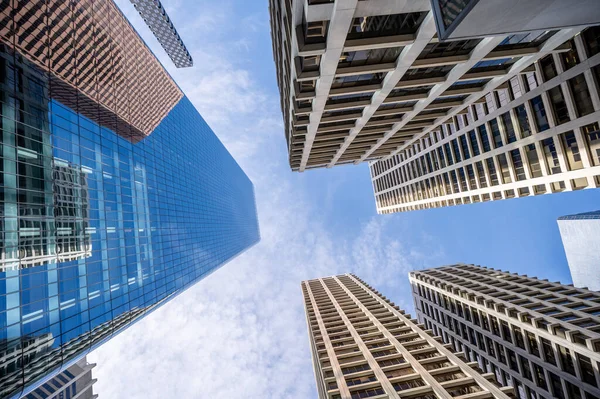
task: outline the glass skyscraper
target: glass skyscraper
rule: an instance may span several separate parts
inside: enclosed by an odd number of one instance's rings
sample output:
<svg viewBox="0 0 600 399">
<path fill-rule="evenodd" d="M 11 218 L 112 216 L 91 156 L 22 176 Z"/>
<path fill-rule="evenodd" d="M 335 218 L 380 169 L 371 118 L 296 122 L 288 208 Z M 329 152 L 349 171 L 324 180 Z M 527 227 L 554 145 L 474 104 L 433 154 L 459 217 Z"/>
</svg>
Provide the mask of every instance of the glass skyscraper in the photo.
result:
<svg viewBox="0 0 600 399">
<path fill-rule="evenodd" d="M 252 183 L 111 0 L 0 1 L 0 398 L 16 398 L 27 394 L 52 375 L 68 368 L 90 351 L 257 242 L 259 233 Z"/>
</svg>

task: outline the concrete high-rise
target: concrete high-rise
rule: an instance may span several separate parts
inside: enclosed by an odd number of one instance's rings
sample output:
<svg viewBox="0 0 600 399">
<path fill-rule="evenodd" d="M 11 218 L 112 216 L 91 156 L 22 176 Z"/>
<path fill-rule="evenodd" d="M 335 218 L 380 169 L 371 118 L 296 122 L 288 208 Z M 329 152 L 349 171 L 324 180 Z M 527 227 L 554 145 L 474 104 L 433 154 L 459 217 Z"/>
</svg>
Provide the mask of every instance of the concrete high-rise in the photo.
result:
<svg viewBox="0 0 600 399">
<path fill-rule="evenodd" d="M 0 3 L 0 398 L 19 398 L 34 392 L 53 376 L 68 369 L 95 348 L 259 241 L 258 224 L 252 183 L 133 28 L 112 0 L 50 1 L 7 1 Z"/>
<path fill-rule="evenodd" d="M 330 1 L 270 0 L 273 49 L 291 169 L 295 171 L 369 161 L 378 213 L 388 213 L 559 192 L 600 186 L 600 95 L 600 26 L 586 26 L 585 21 L 576 27 L 558 28 L 554 25 L 523 33 L 516 32 L 440 42 L 431 5 L 429 0 L 401 1 Z M 458 2 L 444 2 L 443 6 L 458 11 L 468 3 L 482 7 L 493 2 Z M 577 2 L 581 8 L 591 3 Z"/>
<path fill-rule="evenodd" d="M 495 374 L 499 383 L 513 385 L 521 399 L 553 398 L 566 399 L 600 399 L 600 293 L 535 278 L 478 266 L 461 264 L 411 272 L 410 277 L 418 320 L 439 335 L 456 350 L 464 352 L 469 360 L 478 362 L 481 369 Z"/>
<path fill-rule="evenodd" d="M 25 399 L 95 399 L 99 396 L 93 393 L 93 385 L 98 381 L 92 377 L 92 369 L 97 365 L 88 363 L 85 357 L 43 384 L 25 397 Z"/>
<path fill-rule="evenodd" d="M 587 288 L 594 291 L 600 291 L 600 242 L 597 237 L 600 237 L 600 211 L 594 211 L 573 215 L 563 216 L 558 219 L 558 224 L 569 267 L 573 282 L 576 287 Z"/>
<path fill-rule="evenodd" d="M 458 397 L 481 398 L 513 398 L 513 388 L 498 386 L 492 373 L 483 374 L 476 363 L 466 363 L 464 354 L 456 353 L 416 321 L 378 292 L 354 275 L 348 274 L 316 279 L 302 282 L 309 336 L 319 399 L 396 398 L 429 399 Z"/>
</svg>

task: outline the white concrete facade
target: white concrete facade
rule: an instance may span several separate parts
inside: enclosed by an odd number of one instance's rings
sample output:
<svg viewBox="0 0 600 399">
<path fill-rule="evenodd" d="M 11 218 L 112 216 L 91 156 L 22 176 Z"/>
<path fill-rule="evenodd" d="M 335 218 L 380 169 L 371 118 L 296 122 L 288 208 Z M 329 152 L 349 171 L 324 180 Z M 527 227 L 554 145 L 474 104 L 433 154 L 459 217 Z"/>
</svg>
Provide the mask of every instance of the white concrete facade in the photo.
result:
<svg viewBox="0 0 600 399">
<path fill-rule="evenodd" d="M 484 87 L 484 93 L 471 94 L 457 107 L 449 111 L 445 117 L 426 127 L 424 131 L 393 151 L 390 156 L 371 163 L 370 167 L 378 213 L 390 213 L 599 187 L 600 183 L 600 161 L 599 140 L 600 104 L 598 83 L 600 79 L 600 50 L 593 44 L 600 31 L 598 27 L 581 29 L 561 30 L 548 39 L 537 54 L 523 57 L 513 63 L 508 73 L 490 80 Z M 564 46 L 565 40 L 569 50 L 558 54 L 549 49 Z"/>
<path fill-rule="evenodd" d="M 474 265 L 458 264 L 409 273 L 418 320 L 439 335 L 456 350 L 464 352 L 468 360 L 478 362 L 481 369 L 493 373 L 500 384 L 514 386 L 519 399 L 542 399 L 551 397 L 561 399 L 592 399 L 600 397 L 600 293 L 518 274 Z"/>
<path fill-rule="evenodd" d="M 560 217 L 558 220 L 558 224 L 569 267 L 573 282 L 576 287 L 585 288 L 595 291 L 600 291 L 600 242 L 598 239 L 600 236 L 600 211 Z"/>
<path fill-rule="evenodd" d="M 557 56 L 570 50 L 569 41 L 586 27 L 555 30 L 552 35 L 541 32 L 519 35 L 505 35 L 439 43 L 429 0 L 270 0 L 271 28 L 275 63 L 291 169 L 295 171 L 370 161 L 375 164 L 377 159 L 389 160 L 442 128 L 442 124 L 455 124 L 454 119 L 463 117 L 474 104 L 481 104 L 486 95 L 512 97 L 511 80 L 535 75 L 534 62 L 548 55 Z"/>
<path fill-rule="evenodd" d="M 310 343 L 319 399 L 353 399 L 357 398 L 392 399 L 409 398 L 413 399 L 492 398 L 506 399 L 514 397 L 512 388 L 498 386 L 493 380 L 493 374 L 481 372 L 475 363 L 465 363 L 464 354 L 455 353 L 440 342 L 440 337 L 434 337 L 431 330 L 427 330 L 377 291 L 354 275 L 348 274 L 305 281 L 302 284 Z"/>
</svg>

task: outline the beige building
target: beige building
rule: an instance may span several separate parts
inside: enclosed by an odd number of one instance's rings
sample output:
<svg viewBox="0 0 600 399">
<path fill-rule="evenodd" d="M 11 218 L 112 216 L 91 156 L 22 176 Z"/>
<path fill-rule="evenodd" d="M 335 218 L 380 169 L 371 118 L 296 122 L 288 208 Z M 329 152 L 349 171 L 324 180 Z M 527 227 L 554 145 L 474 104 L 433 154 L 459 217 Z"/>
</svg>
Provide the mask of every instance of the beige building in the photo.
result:
<svg viewBox="0 0 600 399">
<path fill-rule="evenodd" d="M 555 398 L 564 399 L 600 399 L 600 293 L 535 278 L 478 266 L 461 264 L 457 265 L 411 272 L 410 277 L 418 320 L 439 335 L 456 350 L 465 353 L 469 361 L 477 362 L 480 368 L 495 375 L 500 384 L 513 386 L 521 399 Z"/>
<path fill-rule="evenodd" d="M 439 42 L 430 0 L 356 0 L 270 0 L 273 46 L 290 166 L 295 171 L 369 161 L 378 213 L 389 213 L 552 193 L 600 186 L 600 27 L 584 25 Z M 467 4 L 462 2 L 444 2 L 448 8 Z"/>
<path fill-rule="evenodd" d="M 483 374 L 475 362 L 467 363 L 464 358 L 464 354 L 456 353 L 433 334 L 378 292 L 354 275 L 348 274 L 305 281 L 302 283 L 310 342 L 319 399 L 395 398 L 428 399 L 445 398 L 511 398 L 513 393 L 513 388 L 497 386 L 492 373 Z"/>
<path fill-rule="evenodd" d="M 422 140 L 435 144 L 467 125 L 467 114 L 472 117 L 468 124 L 501 116 L 493 113 L 503 106 L 503 113 L 509 110 L 505 103 L 520 99 L 522 103 L 558 85 L 563 92 L 570 85 L 575 99 L 590 102 L 593 109 L 572 107 L 567 110 L 572 120 L 593 113 L 571 129 L 597 121 L 598 97 L 593 68 L 599 60 L 591 58 L 598 53 L 598 29 L 592 29 L 582 36 L 585 26 L 439 42 L 430 0 L 335 0 L 270 0 L 272 42 L 291 169 L 296 171 L 372 160 L 373 179 L 383 177 L 391 167 L 409 160 L 426 149 Z M 559 61 L 555 75 L 572 68 L 574 69 L 528 97 L 529 92 L 542 85 L 540 59 Z M 528 105 L 530 121 L 539 110 Z M 542 98 L 546 111 L 550 113 L 548 98 Z M 552 117 L 548 117 L 549 130 L 553 128 Z M 571 84 L 565 80 L 577 77 Z M 394 182 L 393 186 L 408 182 Z M 528 133 L 539 133 L 531 128 Z"/>
</svg>

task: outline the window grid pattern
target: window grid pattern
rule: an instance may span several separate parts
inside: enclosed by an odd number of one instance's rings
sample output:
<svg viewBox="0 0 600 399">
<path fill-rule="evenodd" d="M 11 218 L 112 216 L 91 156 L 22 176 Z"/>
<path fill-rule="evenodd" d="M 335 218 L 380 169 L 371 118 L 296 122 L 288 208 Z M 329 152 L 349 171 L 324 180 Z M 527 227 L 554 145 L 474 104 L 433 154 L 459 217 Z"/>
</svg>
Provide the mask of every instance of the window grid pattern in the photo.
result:
<svg viewBox="0 0 600 399">
<path fill-rule="evenodd" d="M 600 187 L 600 172 L 595 161 L 599 152 L 596 139 L 600 117 L 600 104 L 598 83 L 592 76 L 592 70 L 600 65 L 600 58 L 590 55 L 586 63 L 580 63 L 565 71 L 558 58 L 548 54 L 543 65 L 535 64 L 535 71 L 523 73 L 512 78 L 505 89 L 510 101 L 502 105 L 496 91 L 487 96 L 485 104 L 471 104 L 464 109 L 466 113 L 456 115 L 442 123 L 439 130 L 435 130 L 394 156 L 371 164 L 371 173 L 378 213 L 389 213 L 463 204 L 596 187 Z M 466 189 L 462 170 L 471 166 L 478 170 L 480 184 Z M 440 148 L 454 147 L 464 143 L 464 150 L 444 160 Z M 426 157 L 433 159 L 436 166 L 420 170 L 412 168 Z M 459 178 L 456 186 L 444 185 L 444 180 L 451 176 L 453 171 Z M 573 41 L 581 54 L 586 54 L 585 45 L 579 36 Z M 548 76 L 541 71 L 549 65 L 558 72 Z M 550 95 L 553 89 L 560 90 L 560 97 Z M 556 109 L 560 109 L 563 116 L 557 117 Z M 545 78 L 544 87 L 538 86 Z M 418 173 L 407 174 L 408 169 Z M 501 165 L 506 157 L 509 161 Z"/>
<path fill-rule="evenodd" d="M 342 3 L 269 0 L 273 50 L 291 170 L 295 171 L 375 160 L 387 157 L 421 137 L 449 116 L 463 112 L 459 109 L 491 93 L 503 104 L 509 100 L 509 80 L 520 73 L 531 73 L 530 67 L 537 59 L 552 53 L 569 51 L 562 43 L 572 38 L 575 32 L 567 30 L 549 32 L 536 41 L 525 45 L 514 40 L 514 35 L 439 43 L 435 37 L 436 30 L 430 2 L 425 0 L 381 6 L 357 0 Z M 346 79 L 356 80 L 358 76 L 378 76 L 377 80 L 361 79 L 349 87 L 333 87 L 334 82 Z M 324 125 L 341 119 L 347 123 L 334 128 Z M 338 116 L 329 115 L 348 111 L 352 113 Z M 388 123 L 381 123 L 384 116 L 390 116 Z"/>
<path fill-rule="evenodd" d="M 600 357 L 600 294 L 588 290 L 472 265 L 456 265 L 410 273 L 410 278 L 418 319 L 438 334 L 456 350 L 463 351 L 470 360 L 478 362 L 482 369 L 495 375 L 499 383 L 513 386 L 521 398 L 542 398 L 550 396 L 560 398 L 595 398 L 600 394 L 598 368 Z"/>
<path fill-rule="evenodd" d="M 499 387 L 490 375 L 485 379 L 476 365 L 472 363 L 467 364 L 461 354 L 456 354 L 441 343 L 439 337 L 433 337 L 432 332 L 407 315 L 384 296 L 354 275 L 348 274 L 305 281 L 302 284 L 310 343 L 320 399 L 375 397 L 448 398 L 452 389 L 465 393 L 476 392 L 487 393 L 496 398 L 512 398 L 512 389 Z"/>
<path fill-rule="evenodd" d="M 212 272 L 260 240 L 252 183 L 186 97 L 181 97 L 149 135 L 139 142 L 108 128 L 117 125 L 118 115 L 112 113 L 112 122 L 93 119 L 87 115 L 95 109 L 98 115 L 103 105 L 99 99 L 91 103 L 86 93 L 74 88 L 69 93 L 74 101 L 63 103 L 65 85 L 57 84 L 51 68 L 41 69 L 38 61 L 29 61 L 30 54 L 16 52 L 10 45 L 0 44 L 0 397 L 19 397 L 36 389 L 41 381 L 67 367 L 154 309 Z M 95 53 L 71 53 L 60 61 L 81 67 L 74 69 L 72 79 L 81 82 L 97 70 L 87 70 L 85 61 L 94 62 Z M 153 91 L 147 75 L 140 73 L 127 75 L 129 89 Z M 119 13 L 110 28 L 118 31 L 129 24 Z M 155 64 L 162 69 L 153 55 L 146 67 L 151 71 Z M 131 30 L 133 44 L 141 41 L 135 31 Z M 114 81 L 115 96 L 124 88 Z M 30 2 L 3 2 L 7 4 L 34 5 Z M 128 112 L 135 112 L 136 103 L 130 103 Z M 139 61 L 134 51 L 130 65 Z M 94 7 L 103 5 L 105 1 L 95 1 Z M 79 2 L 65 2 L 75 8 Z M 52 30 L 53 26 L 35 26 Z M 73 9 L 63 11 L 68 17 Z M 166 86 L 164 96 L 170 96 Z"/>
</svg>

